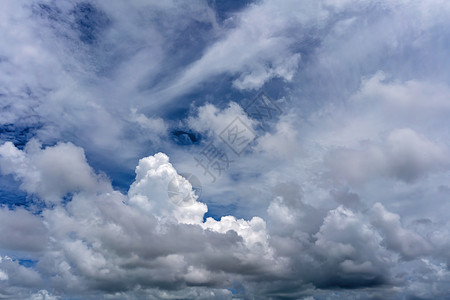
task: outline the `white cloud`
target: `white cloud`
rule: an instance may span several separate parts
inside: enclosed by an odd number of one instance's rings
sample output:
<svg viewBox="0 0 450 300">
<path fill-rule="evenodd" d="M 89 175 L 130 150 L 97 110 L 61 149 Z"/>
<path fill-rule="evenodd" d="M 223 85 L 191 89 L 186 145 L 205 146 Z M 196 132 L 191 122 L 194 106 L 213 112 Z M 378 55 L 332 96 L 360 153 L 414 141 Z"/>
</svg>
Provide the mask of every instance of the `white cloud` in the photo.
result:
<svg viewBox="0 0 450 300">
<path fill-rule="evenodd" d="M 217 108 L 215 105 L 208 103 L 204 105 L 197 108 L 196 112 L 196 116 L 192 116 L 188 118 L 187 123 L 189 127 L 197 131 L 201 132 L 206 131 L 213 137 L 214 135 L 218 136 L 222 131 L 238 117 L 248 126 L 253 127 L 256 123 L 254 120 L 250 119 L 243 109 L 240 105 L 234 102 L 230 102 L 226 108 L 222 109 Z"/>
<path fill-rule="evenodd" d="M 436 113 L 440 111 L 447 111 L 450 107 L 450 101 L 448 101 L 450 90 L 447 85 L 440 83 L 432 83 L 426 81 L 410 80 L 403 82 L 391 82 L 388 75 L 381 71 L 377 71 L 372 77 L 363 80 L 361 88 L 351 99 L 351 101 L 383 104 L 387 106 L 386 113 L 393 113 L 410 114 L 410 117 L 416 118 L 421 116 L 428 117 L 430 112 Z"/>
<path fill-rule="evenodd" d="M 289 207 L 286 206 L 283 202 L 284 202 L 282 197 L 276 197 L 270 204 L 267 210 L 268 214 L 271 218 L 280 222 L 290 224 L 294 223 L 295 217 L 295 211 L 290 211 Z"/>
<path fill-rule="evenodd" d="M 191 185 L 188 180 L 180 176 L 169 162 L 169 158 L 164 153 L 157 153 L 155 156 L 144 158 L 139 161 L 139 165 L 136 168 L 136 179 L 128 192 L 130 204 L 134 205 L 159 217 L 175 217 L 177 221 L 189 224 L 198 224 L 202 222 L 203 216 L 207 211 L 207 207 L 205 204 L 198 202 Z M 168 187 L 170 182 L 176 177 L 179 184 L 176 192 L 181 194 L 185 205 L 181 206 L 177 206 L 169 201 Z"/>
<path fill-rule="evenodd" d="M 8 274 L 1 270 L 0 271 L 0 280 L 7 280 L 9 279 Z"/>
<path fill-rule="evenodd" d="M 83 149 L 77 147 L 70 143 L 62 143 L 58 144 L 54 147 L 48 147 L 42 150 L 40 144 L 35 141 L 31 141 L 27 146 L 25 151 L 18 150 L 10 141 L 0 146 L 1 173 L 5 175 L 11 174 L 15 176 L 18 180 L 22 181 L 21 188 L 29 193 L 38 195 L 41 199 L 51 203 L 59 202 L 64 195 L 81 191 L 89 193 L 94 193 L 97 191 L 111 188 L 110 184 L 101 176 L 97 175 L 87 163 Z"/>
</svg>

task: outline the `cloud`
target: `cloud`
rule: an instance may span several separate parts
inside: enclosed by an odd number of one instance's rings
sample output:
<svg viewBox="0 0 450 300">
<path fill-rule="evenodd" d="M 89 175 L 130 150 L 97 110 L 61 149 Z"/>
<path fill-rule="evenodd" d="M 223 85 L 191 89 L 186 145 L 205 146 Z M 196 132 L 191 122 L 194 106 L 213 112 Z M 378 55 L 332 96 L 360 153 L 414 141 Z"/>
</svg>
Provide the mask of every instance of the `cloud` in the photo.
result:
<svg viewBox="0 0 450 300">
<path fill-rule="evenodd" d="M 176 80 L 170 88 L 171 94 L 186 92 L 193 88 L 201 82 L 218 75 L 224 74 L 241 75 L 233 81 L 233 87 L 244 90 L 260 88 L 265 82 L 275 77 L 280 77 L 290 82 L 302 57 L 299 53 L 292 53 L 289 49 L 295 40 L 285 33 L 292 26 L 291 21 L 297 21 L 295 14 L 288 19 L 280 18 L 275 19 L 276 15 L 284 14 L 294 4 L 290 2 L 278 5 L 270 0 L 261 5 L 251 5 L 242 13 L 235 15 L 237 26 L 226 33 L 225 37 L 208 48 L 200 59 L 191 64 Z"/>
<path fill-rule="evenodd" d="M 29 299 L 32 300 L 56 300 L 59 298 L 54 296 L 53 296 L 49 294 L 47 290 L 42 290 L 32 295 Z"/>
<path fill-rule="evenodd" d="M 0 235 L 0 247 L 3 249 L 23 251 L 29 252 L 42 251 L 44 250 L 48 241 L 48 235 L 47 230 L 41 219 L 39 217 L 32 214 L 24 209 L 19 208 L 13 211 L 12 211 L 4 207 L 0 209 L 0 228 L 2 228 Z M 19 218 L 20 223 L 16 222 Z"/>
<path fill-rule="evenodd" d="M 319 231 L 315 236 L 317 240 L 314 245 L 318 248 L 318 253 L 324 255 L 325 263 L 331 268 L 339 270 L 334 278 L 330 277 L 322 284 L 343 286 L 347 285 L 351 286 L 381 284 L 386 281 L 387 272 L 385 262 L 391 260 L 388 253 L 380 246 L 381 238 L 378 233 L 361 219 L 361 217 L 346 209 L 341 206 L 336 209 L 330 211 Z"/>
<path fill-rule="evenodd" d="M 255 149 L 274 157 L 292 157 L 297 152 L 300 147 L 298 140 L 298 132 L 295 126 L 294 116 L 284 115 L 276 124 L 273 133 L 267 132 L 262 136 L 258 140 L 258 144 Z"/>
<path fill-rule="evenodd" d="M 208 132 L 210 136 L 218 135 L 231 123 L 238 117 L 242 119 L 248 126 L 252 126 L 256 123 L 249 118 L 242 107 L 238 104 L 234 102 L 230 102 L 226 108 L 222 109 L 217 108 L 215 105 L 208 103 L 204 105 L 197 108 L 194 116 L 190 116 L 187 120 L 187 125 L 191 128 L 197 131 L 204 131 Z"/>
<path fill-rule="evenodd" d="M 61 143 L 53 147 L 48 147 L 42 150 L 40 145 L 35 140 L 27 144 L 26 150 L 22 151 L 16 148 L 12 143 L 8 142 L 2 145 L 0 149 L 1 170 L 4 175 L 13 174 L 17 180 L 22 181 L 21 188 L 31 194 L 35 194 L 48 203 L 60 202 L 62 197 L 70 193 L 75 193 L 81 191 L 91 193 L 104 189 L 111 189 L 110 184 L 102 176 L 95 174 L 91 167 L 87 163 L 83 149 L 77 147 L 70 143 Z"/>
<path fill-rule="evenodd" d="M 56 294 L 73 295 L 81 293 L 91 298 L 100 292 L 113 296 L 133 293 L 159 296 L 156 289 L 173 290 L 174 297 L 180 291 L 196 297 L 205 293 L 196 294 L 191 287 L 216 288 L 210 291 L 226 298 L 230 296 L 226 291 L 235 281 L 242 281 L 248 290 L 262 295 L 270 291 L 266 289 L 255 290 L 261 284 L 269 280 L 285 280 L 285 284 L 273 286 L 272 294 L 281 295 L 286 286 L 299 284 L 294 280 L 285 278 L 300 278 L 318 288 L 395 285 L 390 266 L 397 261 L 396 252 L 408 261 L 434 252 L 432 244 L 413 231 L 403 228 L 399 216 L 388 211 L 380 204 L 373 205 L 370 219 L 365 212 L 356 212 L 341 206 L 323 213 L 303 202 L 301 192 L 295 185 L 281 185 L 273 191 L 279 195 L 268 206 L 269 223 L 257 216 L 247 220 L 225 215 L 219 221 L 211 218 L 203 219 L 208 206 L 198 201 L 189 182 L 178 174 L 165 154 L 159 153 L 140 160 L 136 170 L 136 177 L 127 195 L 114 190 L 107 184 L 97 185 L 98 189 L 92 191 L 90 185 L 73 185 L 71 176 L 61 176 L 62 186 L 76 187 L 67 203 L 53 201 L 54 205 L 43 209 L 40 218 L 20 209 L 2 209 L 2 226 L 15 228 L 14 220 L 22 220 L 21 226 L 0 241 L 1 248 L 31 252 L 37 264 L 31 268 L 22 266 L 8 257 L 1 266 L 3 282 L 9 287 L 2 290 L 7 293 L 11 287 L 21 294 L 24 288 L 36 288 L 36 298 L 42 290 L 50 287 L 42 282 L 48 282 Z M 57 153 L 69 161 L 74 159 L 81 165 L 89 166 L 80 149 L 70 144 L 60 144 L 42 149 L 32 142 L 21 151 L 10 144 L 2 145 L 3 153 L 14 153 L 3 159 L 21 158 L 25 162 L 48 153 Z M 179 205 L 170 201 L 169 182 L 174 177 L 180 181 L 179 191 L 187 200 L 187 205 Z M 49 159 L 33 166 L 39 175 L 53 164 Z M 80 174 L 92 179 L 99 179 L 89 167 L 89 172 Z M 19 284 L 14 279 L 24 275 L 29 281 Z M 73 171 L 60 164 L 61 172 L 69 173 Z M 32 235 L 24 241 L 13 238 L 26 236 Z M 42 192 L 28 189 L 29 194 Z M 10 173 L 24 172 L 19 168 Z M 24 182 L 27 177 L 16 177 Z M 315 218 L 317 226 L 311 226 Z M 12 166 L 21 166 L 17 162 Z"/>
<path fill-rule="evenodd" d="M 143 210 L 150 212 L 159 217 L 175 217 L 177 221 L 189 224 L 198 224 L 202 222 L 203 216 L 207 211 L 207 207 L 205 204 L 198 202 L 191 185 L 186 179 L 180 176 L 169 162 L 169 158 L 164 153 L 159 153 L 154 156 L 141 159 L 136 169 L 136 179 L 128 193 L 130 204 L 138 207 Z M 186 205 L 175 206 L 169 202 L 168 187 L 173 178 L 176 178 L 178 183 L 176 192 L 180 194 L 183 199 L 181 201 Z"/>
<path fill-rule="evenodd" d="M 16 296 L 21 289 L 32 289 L 44 284 L 38 273 L 34 270 L 25 267 L 21 265 L 10 257 L 4 256 L 0 258 L 0 268 L 3 274 L 4 280 L 0 281 L 0 293 L 4 296 L 12 298 Z"/>
<path fill-rule="evenodd" d="M 424 112 L 424 110 L 447 110 L 449 107 L 448 97 L 449 93 L 448 86 L 441 84 L 436 84 L 414 80 L 410 80 L 403 82 L 390 82 L 388 75 L 381 71 L 377 71 L 372 77 L 363 80 L 361 88 L 357 94 L 353 96 L 351 100 L 356 101 L 361 101 L 387 104 L 391 111 L 395 108 L 395 112 L 404 112 L 419 114 Z"/>
<path fill-rule="evenodd" d="M 406 182 L 410 182 L 432 171 L 444 170 L 448 167 L 447 150 L 445 146 L 439 145 L 418 134 L 411 129 L 405 128 L 392 130 L 379 144 L 368 142 L 363 142 L 360 149 L 338 149 L 330 151 L 326 161 L 331 167 L 336 178 L 343 178 L 353 183 L 358 183 L 363 182 L 373 176 L 386 176 L 395 178 Z"/>
<path fill-rule="evenodd" d="M 218 221 L 209 218 L 203 223 L 203 216 L 207 210 L 206 204 L 198 202 L 189 182 L 177 174 L 166 155 L 161 153 L 141 159 L 136 169 L 136 178 L 127 195 L 112 190 L 109 184 L 96 185 L 97 190 L 91 190 L 91 186 L 72 181 L 75 175 L 93 180 L 98 179 L 88 166 L 81 150 L 70 144 L 60 144 L 43 149 L 35 148 L 34 152 L 28 149 L 37 145 L 27 145 L 26 150 L 19 150 L 8 143 L 1 149 L 11 155 L 1 158 L 13 160 L 18 157 L 27 162 L 40 161 L 32 166 L 37 174 L 45 174 L 49 168 L 59 175 L 61 182 L 50 196 L 62 198 L 69 190 L 72 194 L 68 203 L 62 205 L 52 197 L 54 205 L 41 211 L 42 219 L 31 214 L 22 209 L 2 210 L 2 228 L 12 227 L 14 231 L 8 231 L 0 241 L 2 248 L 25 251 L 42 251 L 34 257 L 38 260 L 36 271 L 20 266 L 19 270 L 35 275 L 36 286 L 46 287 L 37 283 L 45 277 L 58 292 L 72 293 L 79 292 L 80 285 L 84 286 L 83 293 L 90 293 L 90 289 L 101 290 L 108 293 L 126 291 L 139 286 L 153 288 L 170 285 L 176 290 L 193 286 L 208 286 L 224 288 L 237 273 L 243 276 L 278 273 L 283 272 L 282 261 L 278 262 L 269 243 L 264 220 L 256 217 L 248 221 L 228 216 Z M 190 197 L 187 204 L 179 206 L 169 200 L 168 185 L 173 176 L 181 181 L 180 192 Z M 82 171 L 73 168 L 73 164 L 54 164 L 55 160 L 39 159 L 49 153 L 58 160 L 58 154 L 66 162 L 77 161 Z M 46 196 L 45 190 L 27 188 L 28 193 Z M 4 279 L 14 286 L 12 273 L 6 269 Z M 26 171 L 19 168 L 9 172 L 22 174 Z M 18 180 L 28 181 L 28 176 L 17 176 Z M 23 221 L 19 227 L 13 222 L 19 218 Z M 11 165 L 20 167 L 19 162 Z M 274 270 L 274 263 L 279 265 Z M 50 180 L 53 176 L 45 176 Z"/>
<path fill-rule="evenodd" d="M 416 233 L 412 231 L 403 228 L 398 215 L 389 212 L 384 208 L 382 204 L 378 203 L 373 207 L 373 215 L 372 223 L 381 230 L 385 237 L 387 247 L 395 250 L 401 254 L 406 259 L 412 259 L 418 256 L 429 254 L 431 250 L 431 245 L 426 240 Z"/>
</svg>

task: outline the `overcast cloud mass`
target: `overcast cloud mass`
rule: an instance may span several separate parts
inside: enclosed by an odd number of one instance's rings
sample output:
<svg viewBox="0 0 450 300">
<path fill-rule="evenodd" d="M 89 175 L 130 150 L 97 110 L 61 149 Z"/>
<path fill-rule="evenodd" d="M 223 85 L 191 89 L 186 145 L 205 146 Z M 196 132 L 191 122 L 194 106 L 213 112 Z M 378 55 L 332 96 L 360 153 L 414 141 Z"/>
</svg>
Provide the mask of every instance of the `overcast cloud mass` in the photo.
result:
<svg viewBox="0 0 450 300">
<path fill-rule="evenodd" d="M 277 0 L 238 1 L 210 0 L 177 1 L 3 0 L 0 15 L 0 299 L 315 299 L 450 299 L 450 276 L 450 2 L 443 0 Z"/>
</svg>

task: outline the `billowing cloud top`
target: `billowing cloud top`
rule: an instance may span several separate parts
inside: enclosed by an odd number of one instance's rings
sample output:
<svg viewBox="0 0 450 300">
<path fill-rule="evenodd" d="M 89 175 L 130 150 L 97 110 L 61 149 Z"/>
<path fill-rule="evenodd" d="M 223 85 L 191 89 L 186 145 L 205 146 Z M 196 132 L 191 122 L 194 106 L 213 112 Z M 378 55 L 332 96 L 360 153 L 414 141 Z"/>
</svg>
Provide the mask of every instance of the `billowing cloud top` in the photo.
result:
<svg viewBox="0 0 450 300">
<path fill-rule="evenodd" d="M 0 298 L 17 299 L 445 299 L 450 293 L 449 149 L 450 75 L 450 4 L 439 0 L 390 0 L 184 1 L 28 1 L 3 0 L 0 18 Z"/>
</svg>

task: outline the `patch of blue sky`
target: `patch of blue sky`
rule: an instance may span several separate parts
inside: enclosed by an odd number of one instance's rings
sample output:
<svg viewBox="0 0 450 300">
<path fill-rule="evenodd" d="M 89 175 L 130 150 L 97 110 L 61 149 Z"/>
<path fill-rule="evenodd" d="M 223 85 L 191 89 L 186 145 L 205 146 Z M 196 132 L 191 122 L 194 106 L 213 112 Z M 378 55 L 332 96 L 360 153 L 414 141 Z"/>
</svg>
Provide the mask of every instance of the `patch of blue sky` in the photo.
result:
<svg viewBox="0 0 450 300">
<path fill-rule="evenodd" d="M 26 192 L 22 191 L 20 188 L 20 183 L 15 180 L 12 175 L 2 175 L 0 178 L 0 205 L 5 205 L 11 208 L 17 206 L 22 206 L 26 207 L 30 204 L 28 201 Z"/>
<path fill-rule="evenodd" d="M 207 202 L 208 208 L 208 212 L 204 215 L 203 219 L 205 220 L 210 217 L 218 221 L 222 218 L 220 217 L 231 215 L 235 216 L 236 214 L 237 208 L 237 204 L 222 205 L 217 203 L 215 203 Z M 199 199 L 199 201 L 203 201 L 205 199 Z"/>
</svg>

